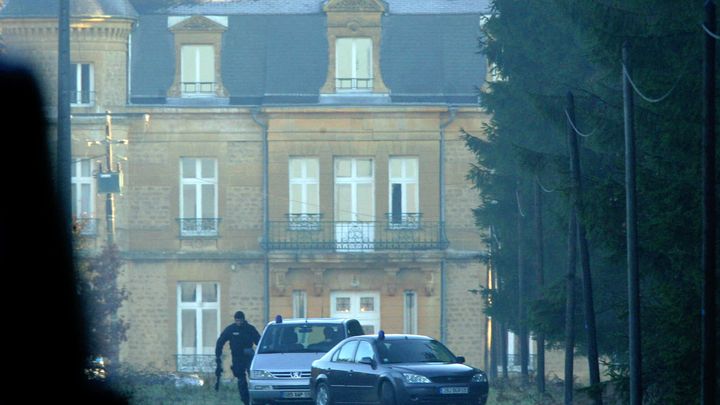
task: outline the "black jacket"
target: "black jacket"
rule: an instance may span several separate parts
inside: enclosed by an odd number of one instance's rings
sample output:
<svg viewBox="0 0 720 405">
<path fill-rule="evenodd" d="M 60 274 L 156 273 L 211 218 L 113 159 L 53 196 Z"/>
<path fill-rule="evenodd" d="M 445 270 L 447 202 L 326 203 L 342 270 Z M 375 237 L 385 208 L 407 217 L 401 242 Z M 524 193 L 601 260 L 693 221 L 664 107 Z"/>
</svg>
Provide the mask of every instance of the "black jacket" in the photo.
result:
<svg viewBox="0 0 720 405">
<path fill-rule="evenodd" d="M 257 345 L 260 338 L 260 334 L 254 326 L 246 322 L 241 327 L 234 323 L 224 328 L 217 341 L 215 351 L 216 356 L 221 356 L 225 343 L 229 341 L 233 362 L 241 361 L 250 357 L 243 353 L 243 349 L 252 349 L 253 344 Z"/>
</svg>

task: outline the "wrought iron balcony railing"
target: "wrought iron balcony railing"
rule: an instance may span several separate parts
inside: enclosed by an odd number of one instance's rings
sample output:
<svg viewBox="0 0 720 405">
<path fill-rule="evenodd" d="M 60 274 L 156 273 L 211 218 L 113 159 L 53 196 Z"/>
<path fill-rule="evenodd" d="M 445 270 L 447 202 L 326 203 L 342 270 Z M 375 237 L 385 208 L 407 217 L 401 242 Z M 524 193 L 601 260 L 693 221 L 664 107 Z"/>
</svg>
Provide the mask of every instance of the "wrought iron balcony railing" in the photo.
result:
<svg viewBox="0 0 720 405">
<path fill-rule="evenodd" d="M 83 217 L 76 220 L 77 226 L 79 227 L 79 231 L 80 235 L 85 236 L 97 236 L 98 232 L 98 219 L 96 218 Z"/>
<path fill-rule="evenodd" d="M 182 94 L 185 96 L 207 96 L 215 94 L 215 82 L 181 82 L 182 90 Z"/>
<path fill-rule="evenodd" d="M 71 92 L 70 97 L 70 102 L 72 106 L 89 106 L 94 104 L 95 100 L 95 91 L 81 90 L 83 91 L 75 91 Z"/>
<path fill-rule="evenodd" d="M 341 90 L 371 90 L 373 87 L 373 78 L 371 77 L 369 78 L 336 78 L 336 89 Z"/>
<path fill-rule="evenodd" d="M 386 216 L 388 222 L 388 226 L 392 229 L 417 229 L 421 226 L 422 214 L 420 213 L 398 213 L 394 212 L 392 213 L 387 213 Z"/>
<path fill-rule="evenodd" d="M 297 231 L 307 230 L 309 231 L 316 230 L 320 230 L 320 222 L 323 215 L 319 213 L 313 214 L 305 213 L 303 214 L 286 214 L 289 229 Z"/>
<path fill-rule="evenodd" d="M 399 217 L 388 214 L 388 221 L 321 221 L 321 214 L 299 214 L 297 215 L 288 215 L 286 221 L 270 221 L 267 238 L 263 243 L 263 247 L 269 250 L 328 250 L 342 252 L 349 252 L 383 250 L 419 250 L 444 249 L 449 245 L 440 221 L 420 221 L 420 214 L 408 214 Z"/>
<path fill-rule="evenodd" d="M 191 238 L 218 237 L 218 232 L 220 218 L 178 218 L 180 233 L 180 238 Z"/>
<path fill-rule="evenodd" d="M 181 354 L 176 354 L 176 370 L 182 372 L 207 372 L 209 373 L 214 371 L 216 367 L 215 355 L 191 354 L 187 355 Z"/>
</svg>

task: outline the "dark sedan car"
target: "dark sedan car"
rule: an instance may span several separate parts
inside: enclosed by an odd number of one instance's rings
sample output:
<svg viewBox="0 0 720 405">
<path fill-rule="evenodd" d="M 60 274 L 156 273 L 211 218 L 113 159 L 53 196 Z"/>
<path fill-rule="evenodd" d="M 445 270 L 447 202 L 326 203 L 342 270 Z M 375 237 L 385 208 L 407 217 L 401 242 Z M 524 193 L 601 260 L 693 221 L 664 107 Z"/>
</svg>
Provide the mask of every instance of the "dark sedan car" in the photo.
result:
<svg viewBox="0 0 720 405">
<path fill-rule="evenodd" d="M 312 363 L 310 385 L 312 397 L 317 405 L 379 403 L 384 405 L 409 404 L 442 404 L 485 405 L 488 394 L 488 382 L 486 374 L 481 370 L 462 364 L 465 359 L 454 355 L 448 348 L 438 341 L 427 336 L 398 334 L 384 334 L 381 330 L 378 335 L 355 336 L 342 341 L 322 357 Z"/>
</svg>

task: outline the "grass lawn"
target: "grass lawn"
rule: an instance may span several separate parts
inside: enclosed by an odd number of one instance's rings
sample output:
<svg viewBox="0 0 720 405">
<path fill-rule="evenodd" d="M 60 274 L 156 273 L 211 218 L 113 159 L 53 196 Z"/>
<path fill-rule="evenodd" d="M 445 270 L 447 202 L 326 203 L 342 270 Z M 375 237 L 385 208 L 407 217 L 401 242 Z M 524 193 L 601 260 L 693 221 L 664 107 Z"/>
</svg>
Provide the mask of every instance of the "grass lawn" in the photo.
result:
<svg viewBox="0 0 720 405">
<path fill-rule="evenodd" d="M 142 380 L 130 380 L 122 379 L 114 382 L 115 391 L 123 394 L 131 405 L 237 405 L 241 404 L 235 379 L 224 379 L 220 385 L 219 392 L 214 390 L 215 376 L 210 374 L 201 376 L 204 382 L 203 386 L 178 386 L 170 381 L 157 381 L 149 382 Z M 489 399 L 486 405 L 564 405 L 564 390 L 562 382 L 546 382 L 546 392 L 542 395 L 537 392 L 534 384 L 522 384 L 516 376 L 512 376 L 507 380 L 501 380 L 491 383 Z M 588 405 L 592 403 L 581 388 L 574 393 L 573 405 Z M 604 405 L 611 405 L 622 403 L 607 395 L 603 399 Z"/>
<path fill-rule="evenodd" d="M 544 394 L 538 393 L 534 383 L 524 384 L 519 380 L 518 376 L 511 376 L 506 380 L 498 380 L 491 384 L 490 389 L 490 393 L 487 405 L 564 405 L 564 387 L 562 381 L 547 381 Z M 593 402 L 589 399 L 587 394 L 582 387 L 576 386 L 573 396 L 573 405 L 591 405 Z M 609 393 L 605 393 L 603 397 L 603 405 L 618 405 L 624 403 Z"/>
</svg>

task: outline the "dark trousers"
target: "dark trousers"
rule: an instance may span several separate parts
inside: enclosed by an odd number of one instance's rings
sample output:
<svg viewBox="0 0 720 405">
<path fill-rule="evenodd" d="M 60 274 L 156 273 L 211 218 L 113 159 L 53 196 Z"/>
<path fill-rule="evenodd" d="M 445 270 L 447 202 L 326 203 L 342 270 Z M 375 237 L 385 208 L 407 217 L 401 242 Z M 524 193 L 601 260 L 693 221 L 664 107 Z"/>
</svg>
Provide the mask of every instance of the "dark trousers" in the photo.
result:
<svg viewBox="0 0 720 405">
<path fill-rule="evenodd" d="M 249 373 L 249 369 L 250 363 L 245 361 L 240 362 L 233 359 L 233 363 L 231 367 L 233 374 L 237 379 L 238 388 L 240 395 L 241 399 L 246 405 L 250 405 L 249 402 L 249 396 L 247 378 L 247 374 Z"/>
</svg>

